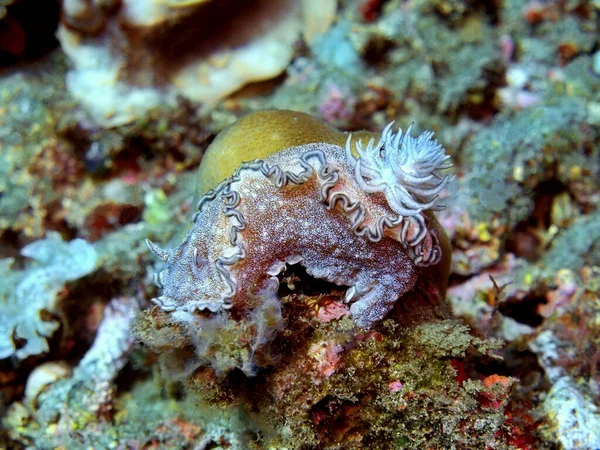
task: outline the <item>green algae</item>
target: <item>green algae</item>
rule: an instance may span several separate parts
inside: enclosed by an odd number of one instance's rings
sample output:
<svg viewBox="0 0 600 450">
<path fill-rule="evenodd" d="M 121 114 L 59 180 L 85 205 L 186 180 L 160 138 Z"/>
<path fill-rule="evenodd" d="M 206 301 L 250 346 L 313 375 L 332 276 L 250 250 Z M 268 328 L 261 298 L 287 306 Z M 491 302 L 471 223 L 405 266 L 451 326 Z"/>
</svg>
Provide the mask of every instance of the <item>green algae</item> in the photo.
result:
<svg viewBox="0 0 600 450">
<path fill-rule="evenodd" d="M 461 154 L 464 163 L 469 169 L 461 184 L 466 194 L 471 196 L 467 207 L 470 215 L 477 221 L 491 222 L 494 215 L 502 212 L 502 219 L 512 226 L 524 219 L 531 213 L 533 206 L 532 190 L 542 181 L 548 178 L 551 167 L 557 164 L 563 169 L 556 176 L 567 186 L 573 184 L 571 168 L 579 168 L 579 157 L 571 158 L 572 155 L 579 154 L 578 148 L 594 139 L 595 131 L 586 127 L 587 108 L 584 101 L 578 98 L 567 98 L 563 97 L 552 103 L 522 111 L 510 116 L 501 116 L 489 127 L 474 135 Z M 498 164 L 497 161 L 510 161 L 510 164 Z"/>
<path fill-rule="evenodd" d="M 560 269 L 565 268 L 577 272 L 585 265 L 592 267 L 600 265 L 600 211 L 595 213 L 585 216 L 579 218 L 570 226 L 559 234 L 554 240 L 550 249 L 543 257 L 540 264 L 548 274 L 553 274 Z"/>
<path fill-rule="evenodd" d="M 281 374 L 264 375 L 264 379 L 255 381 L 264 388 L 269 400 L 258 403 L 257 408 L 266 417 L 278 417 L 284 426 L 302 432 L 288 436 L 282 431 L 270 444 L 298 448 L 318 442 L 326 448 L 336 448 L 343 443 L 344 448 L 360 448 L 365 445 L 389 449 L 389 442 L 405 442 L 405 448 L 417 448 L 427 442 L 443 446 L 460 444 L 461 437 L 456 428 L 474 420 L 470 410 L 480 408 L 476 396 L 484 389 L 479 382 L 472 381 L 461 387 L 450 361 L 469 351 L 477 353 L 483 342 L 468 334 L 468 328 L 455 322 L 427 323 L 412 329 L 400 329 L 389 321 L 381 338 L 374 335 L 355 344 L 343 339 L 336 331 L 314 333 L 310 342 L 329 342 L 331 332 L 345 348 L 339 369 L 329 377 L 321 378 L 308 371 L 304 361 L 298 360 L 296 369 L 285 368 Z M 470 439 L 489 440 L 503 419 L 500 411 L 478 410 L 478 414 L 488 415 L 490 424 L 487 431 L 474 433 Z M 399 392 L 392 392 L 389 384 L 400 380 L 402 387 Z M 285 395 L 273 397 L 269 390 L 285 390 Z M 434 436 L 441 425 L 446 432 Z M 437 344 L 443 341 L 447 344 L 442 349 Z M 497 345 L 486 343 L 491 348 Z"/>
</svg>

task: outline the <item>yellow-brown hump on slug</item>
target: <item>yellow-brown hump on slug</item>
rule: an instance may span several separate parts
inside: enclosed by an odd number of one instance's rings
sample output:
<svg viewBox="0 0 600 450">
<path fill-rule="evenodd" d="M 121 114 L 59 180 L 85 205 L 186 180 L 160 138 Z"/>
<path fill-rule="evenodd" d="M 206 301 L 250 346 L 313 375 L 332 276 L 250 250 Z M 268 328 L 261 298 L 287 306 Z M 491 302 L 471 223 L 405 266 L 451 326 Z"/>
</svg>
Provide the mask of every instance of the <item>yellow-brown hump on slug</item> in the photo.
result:
<svg viewBox="0 0 600 450">
<path fill-rule="evenodd" d="M 286 148 L 313 143 L 320 142 L 344 146 L 349 133 L 341 132 L 322 121 L 310 115 L 296 111 L 282 110 L 267 110 L 252 113 L 239 119 L 234 123 L 220 132 L 205 152 L 199 168 L 197 194 L 202 195 L 233 174 L 236 169 L 244 162 L 263 158 Z M 362 139 L 364 143 L 372 137 L 378 139 L 380 134 L 365 131 L 353 132 L 353 141 Z"/>
</svg>

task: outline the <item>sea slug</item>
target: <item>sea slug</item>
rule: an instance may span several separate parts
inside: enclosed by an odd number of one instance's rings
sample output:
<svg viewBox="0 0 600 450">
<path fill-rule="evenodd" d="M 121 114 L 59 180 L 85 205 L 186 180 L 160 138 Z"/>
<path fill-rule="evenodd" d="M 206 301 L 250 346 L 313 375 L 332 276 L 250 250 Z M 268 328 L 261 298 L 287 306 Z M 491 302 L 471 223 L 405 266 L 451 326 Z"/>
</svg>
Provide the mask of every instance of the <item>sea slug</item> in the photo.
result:
<svg viewBox="0 0 600 450">
<path fill-rule="evenodd" d="M 426 132 L 415 138 L 410 133 L 411 129 L 394 133 L 389 123 L 378 140 L 372 139 L 365 145 L 349 136 L 344 147 L 326 142 L 319 142 L 289 147 L 260 159 L 242 164 L 231 177 L 225 180 L 199 200 L 192 227 L 178 247 L 166 251 L 147 240 L 150 250 L 166 263 L 164 269 L 155 276 L 156 284 L 163 289 L 162 295 L 153 300 L 162 310 L 170 312 L 179 320 L 190 321 L 196 311 L 205 310 L 214 313 L 227 310 L 236 315 L 256 308 L 257 299 L 276 296 L 278 286 L 277 275 L 289 264 L 301 264 L 311 276 L 348 287 L 345 299 L 349 303 L 353 321 L 360 327 L 369 328 L 386 315 L 400 297 L 412 289 L 422 269 L 437 264 L 443 256 L 437 228 L 429 226 L 433 216 L 425 211 L 438 209 L 438 195 L 451 179 L 439 173 L 450 166 L 445 150 L 432 136 L 433 132 Z"/>
</svg>

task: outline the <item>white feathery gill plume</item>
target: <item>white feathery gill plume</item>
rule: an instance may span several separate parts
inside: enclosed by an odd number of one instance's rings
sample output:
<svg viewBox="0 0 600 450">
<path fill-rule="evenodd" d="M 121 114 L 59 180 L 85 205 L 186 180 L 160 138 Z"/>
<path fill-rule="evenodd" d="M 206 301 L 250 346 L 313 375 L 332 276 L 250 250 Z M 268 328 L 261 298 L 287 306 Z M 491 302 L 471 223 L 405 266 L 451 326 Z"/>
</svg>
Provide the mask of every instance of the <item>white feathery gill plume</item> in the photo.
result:
<svg viewBox="0 0 600 450">
<path fill-rule="evenodd" d="M 438 210 L 442 208 L 436 205 L 438 195 L 451 179 L 447 176 L 442 176 L 440 171 L 453 165 L 447 161 L 451 155 L 446 155 L 443 147 L 434 139 L 432 131 L 426 131 L 416 138 L 410 135 L 413 124 L 411 124 L 404 134 L 400 128 L 397 133 L 392 132 L 393 121 L 385 127 L 378 143 L 372 137 L 364 149 L 361 141 L 356 143 L 357 159 L 353 155 L 350 135 L 346 143 L 346 151 L 347 159 L 354 169 L 356 181 L 362 190 L 368 193 L 383 192 L 390 206 L 399 216 L 414 216 L 425 210 Z"/>
</svg>

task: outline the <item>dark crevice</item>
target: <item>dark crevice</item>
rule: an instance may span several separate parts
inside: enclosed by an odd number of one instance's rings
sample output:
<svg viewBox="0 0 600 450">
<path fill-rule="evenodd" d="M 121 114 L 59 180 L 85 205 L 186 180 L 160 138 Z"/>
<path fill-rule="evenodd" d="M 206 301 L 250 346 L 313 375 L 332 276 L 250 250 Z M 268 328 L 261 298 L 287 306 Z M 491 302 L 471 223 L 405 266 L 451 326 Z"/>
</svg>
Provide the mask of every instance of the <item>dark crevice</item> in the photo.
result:
<svg viewBox="0 0 600 450">
<path fill-rule="evenodd" d="M 497 306 L 500 313 L 517 321 L 518 322 L 534 327 L 541 325 L 545 318 L 541 316 L 538 311 L 539 306 L 547 303 L 546 297 L 542 293 L 536 292 L 532 292 L 521 298 L 510 298 L 502 302 Z"/>
<path fill-rule="evenodd" d="M 10 229 L 5 229 L 0 232 L 0 258 L 20 258 L 20 250 L 24 245 L 21 237 L 19 233 L 14 230 Z"/>
<path fill-rule="evenodd" d="M 55 35 L 58 26 L 60 10 L 59 2 L 55 0 L 18 0 L 6 6 L 6 15 L 0 21 L 0 68 L 14 65 L 21 62 L 33 61 L 46 55 L 59 45 Z"/>
<path fill-rule="evenodd" d="M 330 294 L 344 288 L 330 282 L 312 277 L 307 273 L 305 268 L 300 264 L 295 264 L 291 265 L 287 265 L 286 269 L 279 275 L 280 283 L 278 294 L 279 298 L 292 294 L 297 294 L 301 293 L 308 296 L 315 296 L 321 294 Z"/>
<path fill-rule="evenodd" d="M 534 195 L 534 207 L 529 217 L 517 224 L 506 243 L 506 251 L 531 262 L 538 260 L 543 250 L 543 236 L 552 224 L 552 210 L 555 199 L 558 195 L 567 191 L 566 186 L 561 182 L 553 178 L 542 182 L 535 188 Z"/>
<path fill-rule="evenodd" d="M 511 376 L 523 379 L 530 377 L 532 372 L 537 372 L 541 378 L 544 374 L 544 370 L 539 364 L 536 354 L 528 350 L 519 350 L 513 346 L 507 346 L 502 351 L 502 359 L 492 358 L 480 358 L 474 359 L 472 367 L 476 372 L 480 376 L 498 375 L 505 376 Z"/>
<path fill-rule="evenodd" d="M 363 60 L 371 67 L 382 70 L 389 62 L 389 55 L 391 50 L 395 47 L 394 43 L 388 40 L 379 38 L 372 37 L 368 41 L 363 53 Z"/>
<path fill-rule="evenodd" d="M 310 409 L 309 415 L 315 429 L 321 438 L 322 442 L 331 445 L 337 442 L 343 442 L 344 436 L 351 433 L 352 430 L 361 426 L 360 422 L 357 422 L 353 416 L 357 408 L 352 402 L 331 396 L 326 396 Z"/>
</svg>

